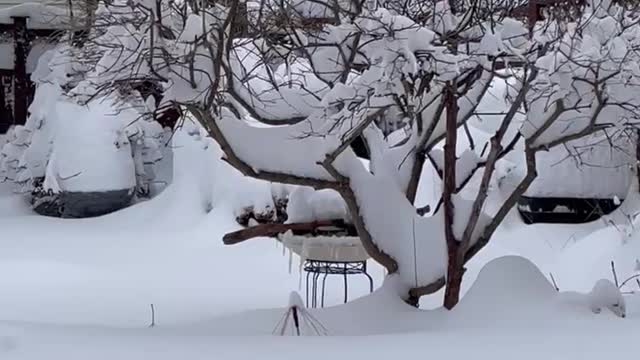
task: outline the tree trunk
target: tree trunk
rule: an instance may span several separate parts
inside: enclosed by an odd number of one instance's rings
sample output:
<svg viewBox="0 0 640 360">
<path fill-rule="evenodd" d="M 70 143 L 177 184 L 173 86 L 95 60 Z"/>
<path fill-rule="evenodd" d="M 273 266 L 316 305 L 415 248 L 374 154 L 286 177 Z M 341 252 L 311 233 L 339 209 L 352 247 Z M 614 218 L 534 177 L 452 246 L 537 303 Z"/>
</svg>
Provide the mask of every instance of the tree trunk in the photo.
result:
<svg viewBox="0 0 640 360">
<path fill-rule="evenodd" d="M 458 256 L 459 247 L 449 248 L 448 255 L 449 261 L 447 269 L 446 284 L 444 302 L 444 307 L 449 310 L 453 309 L 458 303 L 460 298 L 461 284 L 465 270 L 464 265 L 464 260 Z"/>
<path fill-rule="evenodd" d="M 444 150 L 444 178 L 443 195 L 444 217 L 444 228 L 448 254 L 448 266 L 445 287 L 446 285 L 444 305 L 448 310 L 452 309 L 458 302 L 463 272 L 464 261 L 464 257 L 459 255 L 461 250 L 459 239 L 455 238 L 454 227 L 455 209 L 452 197 L 456 190 L 456 165 L 457 123 L 458 111 L 456 93 L 456 84 L 453 82 L 448 84 L 445 90 L 446 120 L 446 136 Z"/>
</svg>

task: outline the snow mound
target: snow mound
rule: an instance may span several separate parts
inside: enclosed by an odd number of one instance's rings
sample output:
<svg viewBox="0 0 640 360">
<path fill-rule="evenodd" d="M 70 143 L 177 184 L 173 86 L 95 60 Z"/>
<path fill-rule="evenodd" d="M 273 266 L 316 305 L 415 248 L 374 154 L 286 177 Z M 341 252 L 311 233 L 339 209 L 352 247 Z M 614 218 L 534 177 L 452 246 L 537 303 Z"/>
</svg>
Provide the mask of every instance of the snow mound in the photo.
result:
<svg viewBox="0 0 640 360">
<path fill-rule="evenodd" d="M 550 269 L 553 273 L 561 289 L 582 292 L 589 292 L 596 281 L 603 278 L 612 279 L 612 261 L 619 280 L 623 292 L 638 291 L 637 283 L 633 280 L 626 282 L 624 281 L 640 273 L 640 268 L 636 265 L 640 259 L 640 234 L 637 230 L 638 224 L 635 214 L 640 203 L 637 187 L 633 185 L 619 209 L 604 217 L 602 221 L 594 224 L 600 228 L 573 242 L 567 244 L 566 248 L 557 256 Z"/>
<path fill-rule="evenodd" d="M 609 280 L 605 279 L 601 279 L 597 281 L 592 290 L 588 295 L 591 309 L 594 313 L 600 313 L 604 307 L 610 310 L 619 317 L 626 317 L 626 308 L 625 301 L 618 287 Z"/>
<path fill-rule="evenodd" d="M 328 189 L 316 191 L 312 188 L 308 187 L 298 187 L 291 192 L 287 209 L 288 219 L 287 223 L 305 222 L 340 219 L 347 220 L 348 216 L 346 205 L 340 196 L 336 191 Z"/>
<path fill-rule="evenodd" d="M 572 304 L 584 309 L 588 309 L 595 314 L 600 314 L 604 310 L 624 319 L 627 315 L 627 306 L 626 301 L 621 290 L 610 280 L 602 278 L 596 281 L 589 292 L 586 293 L 582 292 L 568 291 L 560 293 L 560 301 L 565 304 Z"/>
<path fill-rule="evenodd" d="M 63 122 L 57 132 L 52 154 L 47 169 L 45 186 L 55 192 L 64 191 L 102 191 L 128 189 L 134 188 L 136 184 L 134 164 L 132 156 L 131 145 L 125 132 L 128 124 L 132 123 L 136 118 L 136 114 L 127 109 L 118 113 L 109 103 L 96 101 L 84 107 L 68 102 L 58 102 L 58 114 L 67 114 L 67 121 Z"/>
<path fill-rule="evenodd" d="M 503 306 L 507 303 L 534 303 L 551 297 L 557 292 L 546 278 L 532 262 L 522 257 L 516 256 L 505 256 L 490 261 L 480 272 L 477 279 L 461 302 L 473 304 L 475 306 Z"/>
<path fill-rule="evenodd" d="M 302 299 L 300 295 L 297 291 L 293 291 L 290 293 L 289 300 L 289 307 L 297 307 L 302 309 L 306 308 Z"/>
</svg>

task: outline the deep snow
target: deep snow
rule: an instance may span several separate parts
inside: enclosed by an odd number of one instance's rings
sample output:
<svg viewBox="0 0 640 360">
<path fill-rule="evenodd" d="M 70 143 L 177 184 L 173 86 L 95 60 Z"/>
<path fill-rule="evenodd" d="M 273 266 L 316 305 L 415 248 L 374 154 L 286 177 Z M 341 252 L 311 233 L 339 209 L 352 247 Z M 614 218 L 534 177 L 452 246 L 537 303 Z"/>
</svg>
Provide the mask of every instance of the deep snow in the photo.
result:
<svg viewBox="0 0 640 360">
<path fill-rule="evenodd" d="M 174 183 L 157 197 L 114 214 L 94 219 L 64 220 L 32 215 L 20 196 L 11 194 L 3 183 L 0 189 L 0 359 L 38 360 L 43 359 L 211 359 L 299 358 L 320 359 L 341 357 L 379 359 L 402 356 L 462 358 L 531 359 L 600 359 L 604 357 L 631 356 L 640 325 L 640 300 L 627 295 L 627 319 L 620 319 L 607 311 L 593 315 L 584 296 L 558 294 L 544 277 L 552 271 L 562 291 L 589 291 L 597 279 L 611 275 L 591 270 L 609 266 L 609 253 L 621 264 L 634 262 L 640 240 L 631 229 L 622 242 L 619 231 L 601 222 L 583 225 L 523 225 L 514 213 L 502 227 L 491 244 L 471 263 L 464 286 L 468 293 L 455 311 L 412 309 L 392 295 L 393 281 L 371 296 L 360 298 L 347 305 L 311 311 L 333 336 L 326 338 L 283 338 L 270 335 L 286 310 L 290 291 L 301 289 L 298 271 L 288 272 L 288 257 L 273 239 L 256 239 L 230 247 L 223 247 L 220 236 L 236 227 L 233 216 L 235 205 L 245 200 L 242 188 L 252 185 L 221 161 L 213 160 L 221 154 L 211 142 L 187 130 L 175 134 Z M 339 279 L 329 283 L 328 304 L 339 304 L 343 292 Z M 351 280 L 351 298 L 368 293 L 365 278 Z M 423 308 L 436 308 L 440 294 L 423 299 Z M 376 287 L 382 283 L 383 272 L 379 266 L 372 266 Z M 150 303 L 155 305 L 157 326 L 150 328 Z M 508 253 L 526 256 L 542 270 L 522 258 L 508 257 L 489 262 Z M 634 270 L 620 264 L 620 273 Z"/>
</svg>

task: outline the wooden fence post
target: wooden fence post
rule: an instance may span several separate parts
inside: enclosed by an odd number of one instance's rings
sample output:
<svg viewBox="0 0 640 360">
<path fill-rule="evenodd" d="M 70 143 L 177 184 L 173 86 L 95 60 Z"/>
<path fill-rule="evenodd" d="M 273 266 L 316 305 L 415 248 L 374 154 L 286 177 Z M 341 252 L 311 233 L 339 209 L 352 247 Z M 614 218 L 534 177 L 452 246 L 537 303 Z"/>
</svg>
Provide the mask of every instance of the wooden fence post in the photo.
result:
<svg viewBox="0 0 640 360">
<path fill-rule="evenodd" d="M 14 46 L 14 124 L 25 124 L 27 118 L 29 91 L 29 81 L 26 67 L 27 59 L 30 49 L 30 40 L 27 28 L 27 17 L 13 17 L 14 29 L 13 28 Z"/>
</svg>

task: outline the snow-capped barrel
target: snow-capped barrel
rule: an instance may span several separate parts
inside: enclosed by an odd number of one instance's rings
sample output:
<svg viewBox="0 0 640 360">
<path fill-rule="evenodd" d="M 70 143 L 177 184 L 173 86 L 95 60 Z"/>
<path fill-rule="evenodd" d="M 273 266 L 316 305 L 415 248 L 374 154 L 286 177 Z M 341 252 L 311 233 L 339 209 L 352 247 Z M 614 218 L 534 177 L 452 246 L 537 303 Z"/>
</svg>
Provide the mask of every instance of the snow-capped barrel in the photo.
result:
<svg viewBox="0 0 640 360">
<path fill-rule="evenodd" d="M 536 157 L 538 176 L 518 203 L 519 210 L 527 222 L 582 222 L 591 221 L 614 210 L 625 197 L 634 178 L 633 167 L 635 160 L 635 140 L 623 134 L 614 136 L 600 133 L 581 139 L 572 141 L 563 146 L 558 146 L 548 151 L 539 152 Z"/>
</svg>

